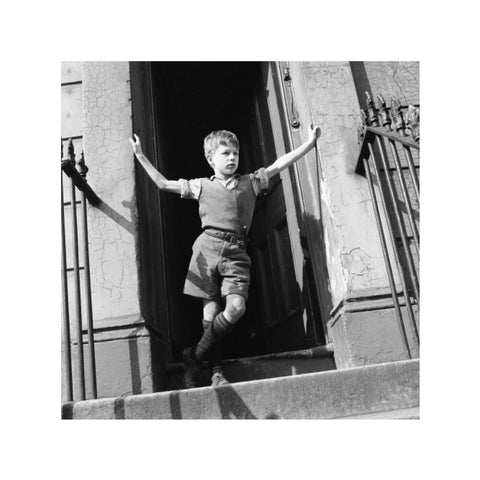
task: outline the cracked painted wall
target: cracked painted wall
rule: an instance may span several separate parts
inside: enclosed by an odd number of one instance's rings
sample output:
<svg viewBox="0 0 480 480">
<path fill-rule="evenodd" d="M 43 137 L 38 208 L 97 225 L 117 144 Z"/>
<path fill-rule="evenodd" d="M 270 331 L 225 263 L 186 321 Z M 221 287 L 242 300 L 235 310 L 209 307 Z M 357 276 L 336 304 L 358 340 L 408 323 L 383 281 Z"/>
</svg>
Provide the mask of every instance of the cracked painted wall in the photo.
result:
<svg viewBox="0 0 480 480">
<path fill-rule="evenodd" d="M 387 279 L 366 179 L 354 173 L 359 150 L 357 139 L 357 126 L 361 123 L 358 99 L 349 62 L 295 62 L 290 64 L 295 98 L 297 103 L 303 132 L 312 118 L 321 128 L 323 133 L 318 144 L 320 165 L 316 164 L 315 157 L 311 153 L 306 162 L 298 162 L 303 177 L 305 202 L 310 215 L 322 222 L 327 265 L 332 299 L 334 305 L 344 298 L 348 291 L 387 286 Z M 320 190 L 321 205 L 316 199 Z"/>
<path fill-rule="evenodd" d="M 134 160 L 128 139 L 132 131 L 129 74 L 129 62 L 84 62 L 82 66 L 82 91 L 83 99 L 82 122 L 83 127 L 85 160 L 89 169 L 87 180 L 102 201 L 99 208 L 89 208 L 90 262 L 91 268 L 92 300 L 95 320 L 139 313 L 136 237 L 137 227 L 135 192 Z"/>
<path fill-rule="evenodd" d="M 378 62 L 371 61 L 369 62 L 363 62 L 368 83 L 373 95 L 382 94 L 389 105 L 391 96 L 395 96 L 403 105 L 416 104 L 420 104 L 419 79 L 419 61 L 410 61 L 396 62 L 392 61 Z"/>
<path fill-rule="evenodd" d="M 325 250 L 329 286 L 333 305 L 338 306 L 345 299 L 352 301 L 338 309 L 328 326 L 334 346 L 336 367 L 343 368 L 373 363 L 394 361 L 418 356 L 413 331 L 408 321 L 403 322 L 408 345 L 402 340 L 402 333 L 390 303 L 361 300 L 388 291 L 388 279 L 366 178 L 355 173 L 360 147 L 357 140 L 357 127 L 361 124 L 360 107 L 365 107 L 365 91 L 369 90 L 373 97 L 381 93 L 389 104 L 391 95 L 395 95 L 403 104 L 419 103 L 418 62 L 295 62 L 290 64 L 294 95 L 300 117 L 300 134 L 305 140 L 307 124 L 312 120 L 322 128 L 322 136 L 318 143 L 318 163 L 314 153 L 310 153 L 305 162 L 298 162 L 299 175 L 303 191 L 306 218 L 313 219 L 323 228 L 323 236 L 318 234 L 317 241 Z M 391 242 L 389 236 L 386 240 L 392 258 Z M 399 280 L 395 265 L 393 266 L 395 281 Z M 380 214 L 385 225 L 384 214 L 382 208 Z M 406 312 L 402 306 L 404 320 Z"/>
<path fill-rule="evenodd" d="M 74 148 L 75 159 L 79 160 L 83 147 L 83 133 L 81 121 L 82 103 L 82 83 L 81 62 L 61 61 L 61 132 L 63 151 L 62 160 L 67 158 L 69 141 L 71 137 Z M 73 218 L 72 199 L 72 189 L 70 177 L 62 174 L 64 210 L 66 255 L 68 302 L 71 330 L 71 338 L 75 338 L 75 328 L 77 317 L 75 289 L 74 252 Z M 76 213 L 78 225 L 78 258 L 80 270 L 79 274 L 81 298 L 81 311 L 86 312 L 86 304 L 84 270 L 84 254 L 82 228 L 82 209 L 80 204 L 81 196 L 78 190 L 74 189 L 76 196 Z M 82 323 L 86 329 L 86 315 L 82 314 Z"/>
</svg>

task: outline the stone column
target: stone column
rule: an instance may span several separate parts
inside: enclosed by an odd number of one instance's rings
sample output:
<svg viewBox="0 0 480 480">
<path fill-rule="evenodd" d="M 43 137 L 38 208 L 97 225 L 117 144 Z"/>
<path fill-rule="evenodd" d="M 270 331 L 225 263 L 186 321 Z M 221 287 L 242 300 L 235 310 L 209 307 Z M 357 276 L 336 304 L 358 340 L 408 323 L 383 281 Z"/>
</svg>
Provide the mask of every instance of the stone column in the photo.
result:
<svg viewBox="0 0 480 480">
<path fill-rule="evenodd" d="M 88 208 L 92 297 L 99 397 L 148 392 L 152 391 L 151 340 L 140 311 L 137 263 L 137 221 L 135 191 L 134 158 L 128 139 L 132 133 L 129 62 L 84 62 L 82 66 L 82 90 L 83 102 L 82 115 L 83 147 L 88 168 L 87 180 L 102 202 L 100 206 Z"/>
<path fill-rule="evenodd" d="M 354 173 L 359 151 L 357 139 L 357 126 L 361 124 L 359 104 L 350 62 L 295 62 L 290 64 L 294 92 L 298 105 L 301 127 L 304 133 L 311 119 L 322 128 L 322 136 L 319 142 L 320 163 L 317 167 L 313 153 L 303 162 L 299 162 L 300 173 L 308 219 L 323 228 L 323 242 L 333 308 L 329 322 L 329 334 L 334 343 L 336 364 L 339 368 L 408 358 L 403 350 L 400 334 L 390 302 L 380 305 L 377 299 L 388 292 L 388 281 L 367 182 L 364 178 Z M 313 250 L 314 261 L 321 262 L 322 258 Z M 317 200 L 320 189 L 320 206 Z"/>
</svg>

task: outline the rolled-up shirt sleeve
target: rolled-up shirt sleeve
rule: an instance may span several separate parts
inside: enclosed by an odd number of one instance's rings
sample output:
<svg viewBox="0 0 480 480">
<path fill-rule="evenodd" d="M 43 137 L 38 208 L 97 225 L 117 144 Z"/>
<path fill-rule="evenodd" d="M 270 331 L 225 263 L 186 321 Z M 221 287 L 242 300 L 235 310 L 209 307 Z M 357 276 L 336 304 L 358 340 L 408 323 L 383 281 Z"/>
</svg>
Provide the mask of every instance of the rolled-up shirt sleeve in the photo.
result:
<svg viewBox="0 0 480 480">
<path fill-rule="evenodd" d="M 181 186 L 181 191 L 180 195 L 182 199 L 191 199 L 198 200 L 200 194 L 201 188 L 201 182 L 199 178 L 190 180 L 182 179 L 178 180 Z"/>
<path fill-rule="evenodd" d="M 262 167 L 250 175 L 252 183 L 253 188 L 256 196 L 267 191 L 269 184 L 269 178 L 266 172 L 265 168 Z"/>
</svg>

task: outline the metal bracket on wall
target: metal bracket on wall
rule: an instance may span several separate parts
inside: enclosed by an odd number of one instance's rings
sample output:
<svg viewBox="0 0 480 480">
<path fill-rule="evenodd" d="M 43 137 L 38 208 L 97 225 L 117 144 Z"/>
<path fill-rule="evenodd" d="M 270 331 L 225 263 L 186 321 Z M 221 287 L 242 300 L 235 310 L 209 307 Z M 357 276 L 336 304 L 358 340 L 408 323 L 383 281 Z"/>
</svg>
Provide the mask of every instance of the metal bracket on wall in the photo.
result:
<svg viewBox="0 0 480 480">
<path fill-rule="evenodd" d="M 283 79 L 288 85 L 288 89 L 285 89 L 285 94 L 287 98 L 287 101 L 290 105 L 290 112 L 288 112 L 290 119 L 290 124 L 292 128 L 299 128 L 300 124 L 298 115 L 298 111 L 295 104 L 293 92 L 292 87 L 292 83 L 288 65 L 283 70 Z"/>
</svg>

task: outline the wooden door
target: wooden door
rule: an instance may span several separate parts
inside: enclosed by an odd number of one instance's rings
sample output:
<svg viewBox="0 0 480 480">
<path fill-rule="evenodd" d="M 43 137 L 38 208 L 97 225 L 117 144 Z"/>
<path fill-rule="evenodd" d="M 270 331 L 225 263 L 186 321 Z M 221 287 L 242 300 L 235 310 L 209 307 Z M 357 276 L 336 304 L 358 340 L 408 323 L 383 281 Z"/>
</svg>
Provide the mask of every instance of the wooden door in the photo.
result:
<svg viewBox="0 0 480 480">
<path fill-rule="evenodd" d="M 208 175 L 210 171 L 197 150 L 186 145 L 200 145 L 203 137 L 185 141 L 184 132 L 194 131 L 198 137 L 214 129 L 230 128 L 237 133 L 241 144 L 241 173 L 253 171 L 272 162 L 290 148 L 286 143 L 271 65 L 257 63 L 214 66 L 207 64 L 189 66 L 197 75 L 184 76 L 188 65 L 152 65 L 141 62 L 131 64 L 134 131 L 140 135 L 148 156 L 163 173 L 172 178 L 185 178 Z M 267 195 L 258 199 L 250 233 L 249 253 L 253 261 L 252 282 L 246 315 L 224 343 L 224 358 L 253 356 L 271 352 L 292 350 L 316 345 L 318 339 L 312 327 L 314 316 L 308 281 L 304 281 L 305 273 L 305 260 L 300 240 L 296 206 L 289 172 L 285 171 L 271 180 Z M 197 234 L 195 205 L 159 192 L 142 170 L 137 170 L 137 201 L 139 211 L 142 312 L 151 326 L 169 346 L 169 359 L 178 360 L 183 347 L 192 343 L 201 333 L 201 308 L 191 304 L 194 300 L 182 295 L 183 269 L 188 266 L 190 238 Z M 212 88 L 211 69 L 220 70 L 232 80 L 223 87 L 217 82 Z M 175 148 L 182 141 L 181 156 L 194 159 L 189 163 L 175 161 Z M 197 77 L 196 90 L 192 91 L 187 79 Z M 165 87 L 165 83 L 177 86 L 173 94 Z M 205 95 L 211 107 L 205 111 Z M 205 173 L 193 169 L 205 167 Z M 195 129 L 191 124 L 191 119 L 195 119 Z M 182 94 L 182 102 L 177 101 Z"/>
<path fill-rule="evenodd" d="M 258 295 L 267 352 L 285 351 L 306 348 L 312 344 L 312 339 L 307 336 L 307 320 L 312 314 L 304 308 L 309 302 L 304 302 L 301 282 L 303 257 L 298 236 L 295 217 L 295 206 L 291 203 L 288 211 L 285 199 L 284 180 L 289 177 L 285 175 L 272 177 L 267 194 L 258 199 L 250 232 L 250 253 L 253 265 L 253 281 Z M 262 166 L 268 166 L 284 152 L 278 147 L 272 126 L 272 108 L 276 108 L 276 101 L 272 102 L 273 88 L 271 66 L 264 63 L 257 85 L 252 90 L 249 105 L 248 119 L 247 148 L 242 154 L 242 158 L 246 163 L 248 169 L 252 171 Z M 300 260 L 300 272 L 296 272 L 294 257 Z"/>
</svg>

